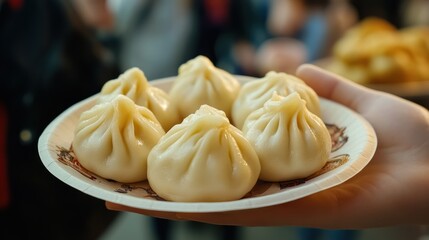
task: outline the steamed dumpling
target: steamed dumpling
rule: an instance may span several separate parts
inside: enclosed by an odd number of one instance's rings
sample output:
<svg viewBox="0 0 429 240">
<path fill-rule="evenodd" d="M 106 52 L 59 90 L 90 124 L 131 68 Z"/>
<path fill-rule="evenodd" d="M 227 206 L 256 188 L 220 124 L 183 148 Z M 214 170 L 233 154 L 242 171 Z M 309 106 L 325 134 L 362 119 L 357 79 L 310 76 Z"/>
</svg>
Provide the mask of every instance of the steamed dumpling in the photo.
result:
<svg viewBox="0 0 429 240">
<path fill-rule="evenodd" d="M 260 179 L 267 181 L 283 181 L 307 177 L 319 170 L 324 166 L 329 158 L 331 150 L 331 138 L 328 130 L 323 121 L 317 116 L 308 110 L 305 102 L 297 92 L 284 97 L 274 93 L 269 101 L 267 101 L 263 107 L 251 113 L 246 120 L 243 127 L 243 134 L 249 140 L 256 151 L 260 160 L 261 166 L 261 170 Z"/>
<path fill-rule="evenodd" d="M 136 105 L 131 99 L 122 95 L 118 95 L 112 100 L 108 102 L 98 104 L 81 114 L 80 118 L 74 133 L 74 139 L 72 145 L 75 154 L 81 165 L 88 170 L 102 177 L 120 182 L 127 183 L 142 181 L 147 179 L 147 157 L 150 151 L 153 147 L 165 133 L 165 132 L 157 119 L 151 111 L 145 107 Z"/>
<path fill-rule="evenodd" d="M 151 187 L 158 195 L 167 200 L 189 202 L 204 202 L 236 200 L 241 198 L 253 188 L 259 176 L 260 170 L 260 164 L 256 153 L 250 144 L 242 135 L 241 131 L 231 125 L 224 112 L 207 105 L 203 105 L 195 113 L 188 116 L 182 123 L 175 126 L 163 136 L 157 145 L 153 148 L 148 157 L 148 180 Z"/>
<path fill-rule="evenodd" d="M 153 112 L 163 127 L 166 132 L 175 124 L 180 122 L 179 114 L 176 106 L 172 103 L 168 94 L 161 89 L 150 85 L 143 72 L 138 68 L 134 67 L 129 69 L 123 73 L 118 78 L 109 81 L 104 84 L 100 94 L 99 102 L 103 102 L 108 101 L 120 94 L 127 96 L 138 105 L 146 107 Z"/>
<path fill-rule="evenodd" d="M 321 116 L 320 104 L 318 96 L 314 90 L 303 82 L 302 80 L 292 75 L 272 71 L 269 72 L 261 79 L 249 82 L 242 86 L 238 95 L 233 105 L 232 112 L 232 122 L 237 128 L 241 129 L 246 118 L 253 111 L 262 107 L 266 101 L 270 99 L 275 90 L 279 95 L 286 96 L 294 92 L 299 93 L 301 97 L 307 102 L 307 106 L 310 111 L 319 116 Z"/>
<path fill-rule="evenodd" d="M 184 118 L 198 110 L 201 105 L 206 104 L 216 108 L 225 112 L 228 117 L 230 116 L 232 105 L 240 89 L 240 83 L 234 76 L 227 72 L 214 66 L 212 62 L 205 56 L 199 56 L 188 61 L 180 66 L 178 75 L 169 93 L 173 101 L 177 103 L 181 117 Z"/>
</svg>

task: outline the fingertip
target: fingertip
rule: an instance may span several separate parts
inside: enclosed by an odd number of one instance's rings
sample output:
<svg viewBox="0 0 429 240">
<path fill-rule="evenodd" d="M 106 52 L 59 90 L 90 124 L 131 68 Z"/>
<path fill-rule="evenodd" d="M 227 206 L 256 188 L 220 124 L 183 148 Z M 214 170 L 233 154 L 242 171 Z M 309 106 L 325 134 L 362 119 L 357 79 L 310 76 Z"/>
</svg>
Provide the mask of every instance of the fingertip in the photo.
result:
<svg viewBox="0 0 429 240">
<path fill-rule="evenodd" d="M 303 64 L 298 68 L 296 72 L 297 76 L 301 79 L 315 91 L 319 96 L 338 102 L 351 108 L 355 109 L 359 108 L 360 103 L 368 100 L 370 95 L 368 95 L 371 91 L 363 86 L 354 82 L 334 73 L 311 64 Z"/>
<path fill-rule="evenodd" d="M 307 63 L 299 66 L 296 71 L 296 75 L 305 79 L 312 79 L 320 77 L 332 79 L 333 78 L 340 78 L 340 76 L 338 76 L 331 72 L 327 70 L 312 64 Z"/>
<path fill-rule="evenodd" d="M 302 64 L 298 67 L 296 71 L 296 75 L 299 75 L 311 68 L 315 67 L 317 66 L 307 63 L 303 63 L 305 64 Z"/>
<path fill-rule="evenodd" d="M 316 92 L 319 96 L 323 97 L 327 97 L 329 98 L 335 85 L 337 81 L 326 71 L 314 65 L 310 64 L 304 64 L 299 66 L 296 72 L 296 76 L 302 80 Z"/>
</svg>

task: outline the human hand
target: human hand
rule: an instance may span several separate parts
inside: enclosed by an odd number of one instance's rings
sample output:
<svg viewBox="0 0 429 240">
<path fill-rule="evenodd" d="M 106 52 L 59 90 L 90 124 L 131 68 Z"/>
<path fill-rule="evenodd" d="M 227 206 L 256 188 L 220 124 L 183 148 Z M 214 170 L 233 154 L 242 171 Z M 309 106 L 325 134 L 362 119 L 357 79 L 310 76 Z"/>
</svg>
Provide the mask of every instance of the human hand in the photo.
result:
<svg viewBox="0 0 429 240">
<path fill-rule="evenodd" d="M 107 202 L 106 207 L 112 210 L 133 212 L 156 217 L 177 220 L 189 220 L 224 225 L 251 226 L 279 226 L 283 225 L 341 229 L 342 228 L 354 229 L 387 226 L 399 224 L 429 224 L 429 112 L 421 106 L 392 95 L 369 89 L 311 65 L 303 65 L 297 71 L 297 76 L 302 79 L 322 97 L 329 99 L 349 107 L 359 113 L 371 123 L 377 133 L 378 143 L 376 152 L 370 163 L 360 172 L 355 176 L 342 184 L 297 200 L 278 205 L 254 209 L 212 213 L 176 213 L 138 209 Z"/>
</svg>

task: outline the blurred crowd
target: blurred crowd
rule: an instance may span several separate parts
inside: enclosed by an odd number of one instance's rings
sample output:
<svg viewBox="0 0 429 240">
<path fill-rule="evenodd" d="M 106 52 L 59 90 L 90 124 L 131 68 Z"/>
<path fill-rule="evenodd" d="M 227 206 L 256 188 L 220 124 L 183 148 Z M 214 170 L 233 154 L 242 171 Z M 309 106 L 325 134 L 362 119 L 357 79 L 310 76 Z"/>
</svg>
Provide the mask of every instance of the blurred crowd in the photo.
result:
<svg viewBox="0 0 429 240">
<path fill-rule="evenodd" d="M 260 76 L 271 70 L 293 73 L 300 64 L 315 62 L 330 55 L 332 46 L 349 28 L 368 16 L 380 17 L 399 27 L 414 25 L 429 25 L 429 1 L 423 0 L 406 1 L 394 0 L 389 1 L 317 0 L 143 0 L 0 0 L 0 217 L 0 239 L 96 239 L 107 229 L 118 214 L 105 209 L 103 202 L 73 189 L 52 176 L 41 163 L 37 149 L 38 138 L 44 129 L 54 118 L 71 105 L 100 91 L 103 84 L 131 67 L 140 67 L 149 80 L 176 75 L 179 65 L 198 55 L 206 55 L 219 67 L 236 74 Z M 153 229 L 161 229 L 158 233 L 159 239 L 168 239 L 168 221 L 156 220 Z M 239 239 L 239 228 L 222 227 L 220 238 Z M 303 235 L 320 233 L 307 232 Z"/>
</svg>

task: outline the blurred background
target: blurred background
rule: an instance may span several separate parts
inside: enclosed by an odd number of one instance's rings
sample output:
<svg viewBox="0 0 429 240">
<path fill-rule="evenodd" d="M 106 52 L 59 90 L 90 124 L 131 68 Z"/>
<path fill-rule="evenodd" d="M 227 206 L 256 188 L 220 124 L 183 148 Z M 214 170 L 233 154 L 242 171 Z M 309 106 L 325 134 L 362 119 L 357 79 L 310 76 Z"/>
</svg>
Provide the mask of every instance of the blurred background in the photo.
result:
<svg viewBox="0 0 429 240">
<path fill-rule="evenodd" d="M 293 74 L 301 63 L 313 63 L 364 85 L 404 97 L 429 108 L 429 0 L 354 1 L 336 0 L 82 0 L 0 0 L 0 239 L 151 239 L 298 239 L 405 239 L 427 239 L 427 230 L 422 227 L 407 226 L 356 231 L 328 231 L 293 227 L 249 228 L 216 226 L 187 222 L 172 222 L 129 213 L 116 213 L 105 209 L 104 202 L 86 195 L 64 184 L 50 174 L 41 163 L 37 150 L 37 141 L 44 128 L 59 114 L 73 104 L 98 92 L 106 81 L 116 78 L 119 74 L 132 67 L 139 67 L 149 80 L 176 75 L 181 64 L 198 55 L 208 56 L 215 65 L 232 73 L 260 77 L 271 70 Z"/>
</svg>

